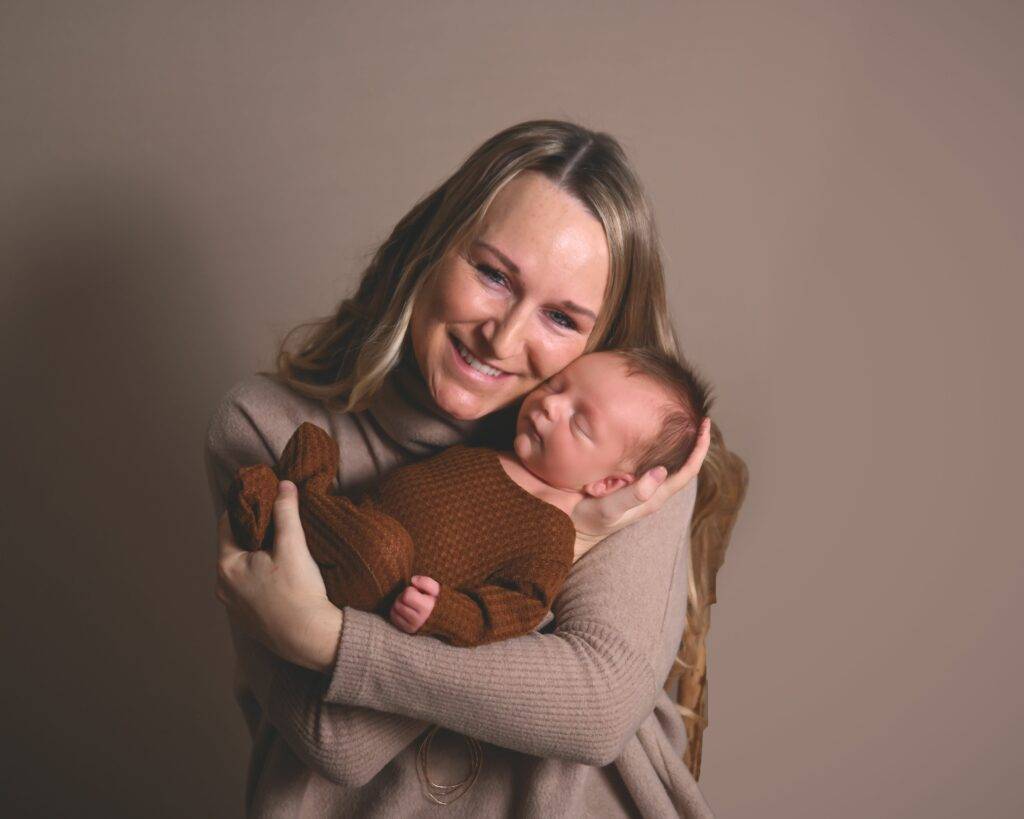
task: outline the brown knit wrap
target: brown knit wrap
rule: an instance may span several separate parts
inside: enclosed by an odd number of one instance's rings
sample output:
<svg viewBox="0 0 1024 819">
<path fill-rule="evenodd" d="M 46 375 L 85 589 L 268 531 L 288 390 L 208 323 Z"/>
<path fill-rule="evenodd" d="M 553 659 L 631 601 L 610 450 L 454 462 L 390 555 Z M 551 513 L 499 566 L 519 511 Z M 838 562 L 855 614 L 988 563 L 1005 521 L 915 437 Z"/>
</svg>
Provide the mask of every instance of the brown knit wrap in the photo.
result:
<svg viewBox="0 0 1024 819">
<path fill-rule="evenodd" d="M 339 608 L 350 606 L 366 611 L 386 613 L 393 599 L 410 581 L 412 575 L 413 549 L 411 538 L 405 529 L 377 506 L 372 497 L 367 497 L 358 505 L 332 490 L 339 463 L 339 446 L 328 433 L 316 425 L 306 422 L 299 426 L 286 445 L 275 470 L 264 464 L 240 468 L 229 492 L 227 507 L 234 537 L 241 547 L 252 550 L 269 547 L 273 542 L 272 512 L 279 480 L 291 480 L 298 488 L 300 518 L 311 555 L 320 567 L 328 597 Z"/>
<path fill-rule="evenodd" d="M 308 422 L 299 426 L 286 446 L 275 470 L 263 465 L 240 468 L 228 496 L 228 510 L 235 538 L 243 548 L 260 549 L 273 543 L 272 512 L 279 478 L 293 481 L 299 489 L 300 516 L 311 553 L 321 568 L 329 599 L 338 607 L 350 606 L 384 615 L 413 574 L 432 576 L 441 586 L 435 608 L 419 632 L 462 646 L 478 645 L 527 633 L 543 619 L 572 566 L 576 530 L 565 512 L 531 495 L 508 477 L 494 450 L 456 445 L 433 457 L 397 469 L 384 478 L 376 489 L 357 504 L 332 490 L 339 460 L 338 445 L 327 432 Z"/>
<path fill-rule="evenodd" d="M 571 518 L 558 508 L 533 496 L 509 478 L 494 449 L 455 445 L 432 457 L 403 467 L 387 476 L 379 486 L 380 505 L 412 534 L 416 549 L 414 573 L 435 578 L 442 585 L 437 603 L 419 634 L 433 635 L 459 646 L 478 645 L 528 633 L 543 619 L 571 569 L 576 533 Z"/>
</svg>

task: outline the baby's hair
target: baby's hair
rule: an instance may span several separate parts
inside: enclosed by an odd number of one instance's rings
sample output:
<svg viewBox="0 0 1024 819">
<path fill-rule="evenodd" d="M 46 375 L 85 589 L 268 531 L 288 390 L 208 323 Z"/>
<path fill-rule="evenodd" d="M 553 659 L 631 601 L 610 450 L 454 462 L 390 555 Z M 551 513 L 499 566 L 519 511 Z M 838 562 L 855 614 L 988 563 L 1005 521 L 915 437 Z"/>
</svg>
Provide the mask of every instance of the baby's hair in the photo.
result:
<svg viewBox="0 0 1024 819">
<path fill-rule="evenodd" d="M 681 469 L 695 447 L 700 427 L 714 402 L 710 384 L 704 379 L 683 359 L 674 357 L 656 350 L 641 347 L 607 350 L 622 359 L 629 376 L 640 375 L 649 378 L 666 392 L 666 401 L 661 428 L 657 435 L 638 444 L 627 456 L 634 462 L 633 473 L 637 478 L 659 465 L 664 466 L 670 475 Z"/>
</svg>

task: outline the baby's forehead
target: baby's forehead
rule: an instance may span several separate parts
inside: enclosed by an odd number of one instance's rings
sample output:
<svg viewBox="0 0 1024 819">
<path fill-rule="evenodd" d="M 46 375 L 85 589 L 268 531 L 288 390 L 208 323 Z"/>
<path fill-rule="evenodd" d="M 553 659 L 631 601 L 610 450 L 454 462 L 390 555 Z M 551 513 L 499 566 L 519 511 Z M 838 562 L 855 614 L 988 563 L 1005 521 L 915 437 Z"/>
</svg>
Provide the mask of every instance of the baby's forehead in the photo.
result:
<svg viewBox="0 0 1024 819">
<path fill-rule="evenodd" d="M 605 386 L 612 383 L 619 385 L 629 382 L 632 389 L 642 389 L 647 392 L 658 392 L 668 398 L 670 392 L 655 380 L 652 376 L 629 367 L 627 360 L 611 351 L 604 351 L 586 354 L 576 359 L 560 372 L 564 373 L 581 372 L 585 369 L 591 374 L 599 373 L 599 378 L 590 380 L 586 386 Z"/>
<path fill-rule="evenodd" d="M 676 399 L 672 391 L 654 377 L 646 373 L 631 371 L 624 359 L 609 356 L 607 361 L 602 361 L 599 378 L 581 379 L 576 387 L 584 394 L 591 392 L 603 399 L 600 403 L 604 409 L 623 419 L 632 427 L 641 427 L 654 416 L 660 418 L 668 407 L 674 404 Z"/>
<path fill-rule="evenodd" d="M 627 377 L 627 360 L 613 351 L 596 351 L 581 355 L 567 365 L 561 372 L 569 373 L 587 370 L 591 371 L 596 370 L 600 371 L 603 376 L 614 376 L 623 378 Z"/>
</svg>

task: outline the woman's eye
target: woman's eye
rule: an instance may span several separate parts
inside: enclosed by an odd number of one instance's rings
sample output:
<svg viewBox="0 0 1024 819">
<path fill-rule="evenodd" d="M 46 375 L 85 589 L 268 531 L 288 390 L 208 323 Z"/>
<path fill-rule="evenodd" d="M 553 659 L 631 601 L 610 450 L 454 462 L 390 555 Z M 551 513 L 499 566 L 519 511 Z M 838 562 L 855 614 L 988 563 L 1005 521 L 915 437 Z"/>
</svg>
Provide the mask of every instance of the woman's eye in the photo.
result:
<svg viewBox="0 0 1024 819">
<path fill-rule="evenodd" d="M 567 329 L 576 329 L 577 327 L 576 323 L 564 313 L 560 311 L 550 311 L 554 321 L 561 326 Z"/>
<path fill-rule="evenodd" d="M 489 279 L 499 284 L 503 284 L 507 281 L 504 275 L 494 268 L 488 265 L 480 263 L 481 264 L 475 264 L 476 269 Z"/>
<path fill-rule="evenodd" d="M 486 278 L 496 284 L 507 287 L 508 281 L 505 275 L 496 269 L 484 263 L 470 263 Z M 565 329 L 576 330 L 578 326 L 575 321 L 561 311 L 553 310 L 548 313 L 557 325 Z"/>
</svg>

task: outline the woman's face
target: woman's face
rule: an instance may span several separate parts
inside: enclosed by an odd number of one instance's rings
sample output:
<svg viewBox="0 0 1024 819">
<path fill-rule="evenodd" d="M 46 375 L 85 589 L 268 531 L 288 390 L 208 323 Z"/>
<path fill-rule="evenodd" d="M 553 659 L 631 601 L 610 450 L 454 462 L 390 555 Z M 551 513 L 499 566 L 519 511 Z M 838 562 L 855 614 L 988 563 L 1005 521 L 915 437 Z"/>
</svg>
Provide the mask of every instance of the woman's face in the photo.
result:
<svg viewBox="0 0 1024 819">
<path fill-rule="evenodd" d="M 581 355 L 599 314 L 609 273 L 609 257 L 603 228 L 581 203 L 538 172 L 524 172 L 507 184 L 493 201 L 477 232 L 463 251 L 451 250 L 442 260 L 434 278 L 420 294 L 411 317 L 412 342 L 417 362 L 437 405 L 455 419 L 477 419 L 510 404 Z"/>
</svg>

